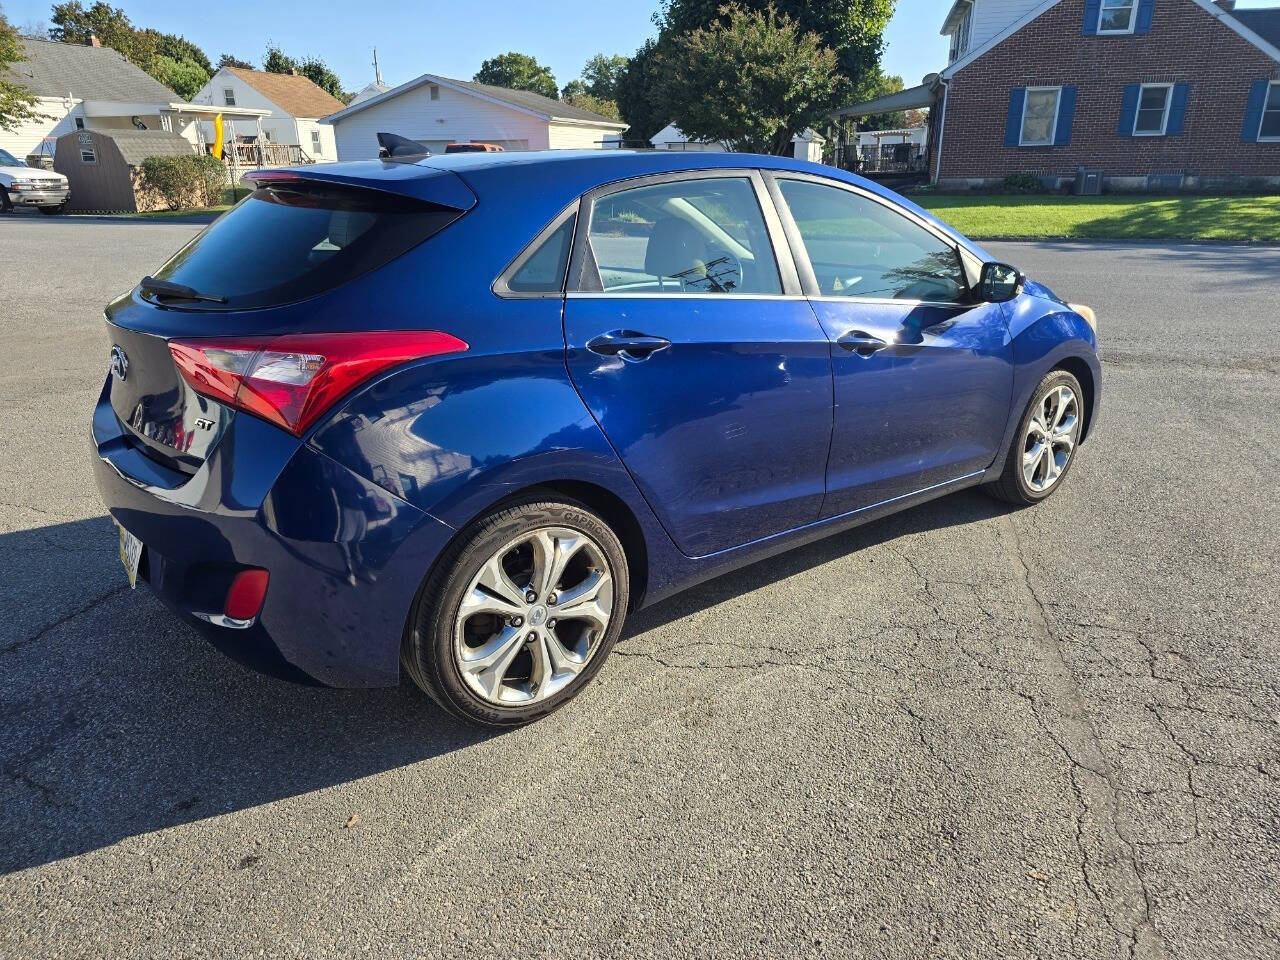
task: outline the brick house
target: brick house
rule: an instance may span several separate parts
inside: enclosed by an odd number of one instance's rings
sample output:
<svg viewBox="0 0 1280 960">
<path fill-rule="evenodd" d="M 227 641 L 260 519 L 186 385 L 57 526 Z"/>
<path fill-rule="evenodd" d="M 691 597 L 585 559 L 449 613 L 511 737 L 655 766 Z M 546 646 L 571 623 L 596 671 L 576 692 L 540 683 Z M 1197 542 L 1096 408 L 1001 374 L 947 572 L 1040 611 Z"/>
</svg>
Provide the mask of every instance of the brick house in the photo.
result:
<svg viewBox="0 0 1280 960">
<path fill-rule="evenodd" d="M 1033 174 L 1052 187 L 1074 179 L 1078 168 L 1099 170 L 1108 189 L 1238 186 L 1280 186 L 1280 8 L 1236 11 L 1230 0 L 956 0 L 941 29 L 951 40 L 951 63 L 920 87 L 893 96 L 927 100 L 930 109 L 930 179 L 944 186 L 974 187 L 994 185 L 1011 173 Z M 842 112 L 854 116 L 883 109 L 874 101 Z"/>
</svg>

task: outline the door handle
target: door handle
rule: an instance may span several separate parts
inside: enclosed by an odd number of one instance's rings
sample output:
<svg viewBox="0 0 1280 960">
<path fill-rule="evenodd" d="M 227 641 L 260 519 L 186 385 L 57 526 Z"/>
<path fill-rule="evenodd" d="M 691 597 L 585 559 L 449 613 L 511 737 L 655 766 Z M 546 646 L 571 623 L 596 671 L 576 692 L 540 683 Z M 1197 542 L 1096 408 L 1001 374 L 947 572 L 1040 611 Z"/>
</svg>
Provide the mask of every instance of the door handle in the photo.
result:
<svg viewBox="0 0 1280 960">
<path fill-rule="evenodd" d="M 625 360 L 636 361 L 645 359 L 652 354 L 663 350 L 671 346 L 671 342 L 665 338 L 647 335 L 624 330 L 617 330 L 599 335 L 586 343 L 586 348 L 592 352 L 604 356 L 621 356 Z"/>
<path fill-rule="evenodd" d="M 861 331 L 855 330 L 839 338 L 837 342 L 843 348 L 864 357 L 869 357 L 878 351 L 890 346 L 889 342 Z"/>
</svg>

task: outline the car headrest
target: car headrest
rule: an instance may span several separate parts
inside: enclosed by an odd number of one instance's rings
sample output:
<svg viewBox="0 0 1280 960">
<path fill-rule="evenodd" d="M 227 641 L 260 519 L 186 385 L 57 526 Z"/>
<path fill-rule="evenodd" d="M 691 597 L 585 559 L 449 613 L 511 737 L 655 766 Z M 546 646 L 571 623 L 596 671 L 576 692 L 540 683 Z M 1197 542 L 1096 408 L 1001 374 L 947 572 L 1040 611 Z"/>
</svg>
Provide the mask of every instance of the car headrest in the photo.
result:
<svg viewBox="0 0 1280 960">
<path fill-rule="evenodd" d="M 656 221 L 647 244 L 644 269 L 647 274 L 659 277 L 672 277 L 703 265 L 704 239 L 692 224 L 678 217 L 668 216 Z"/>
</svg>

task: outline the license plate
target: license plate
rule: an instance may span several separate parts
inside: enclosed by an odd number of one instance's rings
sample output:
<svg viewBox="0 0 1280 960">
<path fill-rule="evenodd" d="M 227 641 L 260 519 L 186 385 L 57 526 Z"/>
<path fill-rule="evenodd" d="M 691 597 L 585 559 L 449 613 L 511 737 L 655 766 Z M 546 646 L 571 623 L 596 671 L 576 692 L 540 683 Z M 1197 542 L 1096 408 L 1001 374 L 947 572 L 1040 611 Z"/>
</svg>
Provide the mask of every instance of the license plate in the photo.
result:
<svg viewBox="0 0 1280 960">
<path fill-rule="evenodd" d="M 126 571 L 130 587 L 136 588 L 137 574 L 144 544 L 122 527 L 118 527 L 120 557 Z"/>
</svg>

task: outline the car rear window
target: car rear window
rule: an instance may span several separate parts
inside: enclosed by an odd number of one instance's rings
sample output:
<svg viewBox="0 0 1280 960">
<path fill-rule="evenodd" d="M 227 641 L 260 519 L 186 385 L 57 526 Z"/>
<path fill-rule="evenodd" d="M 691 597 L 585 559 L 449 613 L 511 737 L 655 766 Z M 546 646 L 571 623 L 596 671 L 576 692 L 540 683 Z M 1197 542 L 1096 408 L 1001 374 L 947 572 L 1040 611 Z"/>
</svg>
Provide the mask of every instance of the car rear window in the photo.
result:
<svg viewBox="0 0 1280 960">
<path fill-rule="evenodd" d="M 261 186 L 180 251 L 155 275 L 157 279 L 187 286 L 204 295 L 226 298 L 216 309 L 244 309 L 274 306 L 300 301 L 334 288 L 391 261 L 448 226 L 461 215 L 461 211 L 382 191 L 341 187 L 317 182 L 290 181 Z M 209 302 L 163 300 L 167 305 L 208 310 Z"/>
</svg>

